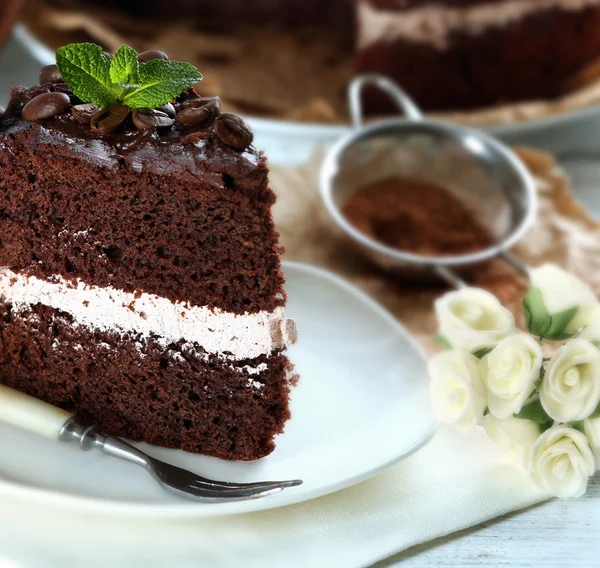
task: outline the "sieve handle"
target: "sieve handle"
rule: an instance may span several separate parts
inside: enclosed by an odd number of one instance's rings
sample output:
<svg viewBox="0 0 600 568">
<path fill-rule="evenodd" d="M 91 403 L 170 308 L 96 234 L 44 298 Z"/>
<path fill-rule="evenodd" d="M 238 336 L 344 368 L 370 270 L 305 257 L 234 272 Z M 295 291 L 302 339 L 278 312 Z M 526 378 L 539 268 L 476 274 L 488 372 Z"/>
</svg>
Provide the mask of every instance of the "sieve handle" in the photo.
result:
<svg viewBox="0 0 600 568">
<path fill-rule="evenodd" d="M 518 271 L 530 281 L 530 271 L 529 267 L 516 257 L 506 251 L 500 251 L 497 256 L 509 264 Z"/>
<path fill-rule="evenodd" d="M 444 266 L 434 266 L 435 272 L 445 281 L 451 286 L 456 289 L 468 287 L 468 284 L 452 270 Z M 497 256 L 499 258 L 505 261 L 513 267 L 529 280 L 530 278 L 530 272 L 528 267 L 521 261 L 518 258 L 506 251 L 500 251 Z"/>
<path fill-rule="evenodd" d="M 348 99 L 352 124 L 356 129 L 364 124 L 364 118 L 362 102 L 362 92 L 366 86 L 373 86 L 378 88 L 388 94 L 398 107 L 405 117 L 409 120 L 417 121 L 422 120 L 423 114 L 419 108 L 404 90 L 399 87 L 394 81 L 383 75 L 372 73 L 374 74 L 362 74 L 353 79 L 349 86 L 348 93 Z"/>
</svg>

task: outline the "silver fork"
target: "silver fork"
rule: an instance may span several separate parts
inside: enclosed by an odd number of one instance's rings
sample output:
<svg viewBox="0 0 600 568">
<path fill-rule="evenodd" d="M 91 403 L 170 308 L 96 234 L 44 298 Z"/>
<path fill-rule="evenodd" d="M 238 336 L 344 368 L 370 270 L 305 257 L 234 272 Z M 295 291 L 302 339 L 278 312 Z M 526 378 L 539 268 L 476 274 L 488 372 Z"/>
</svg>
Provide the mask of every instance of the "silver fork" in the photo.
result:
<svg viewBox="0 0 600 568">
<path fill-rule="evenodd" d="M 217 503 L 255 499 L 275 494 L 285 489 L 303 484 L 301 480 L 271 481 L 248 483 L 221 482 L 203 477 L 181 468 L 168 464 L 150 456 L 119 438 L 103 434 L 96 426 L 85 426 L 72 414 L 0 384 L 0 421 L 46 437 L 64 442 L 77 442 L 82 450 L 87 451 L 97 448 L 107 455 L 134 463 L 146 469 L 164 489 L 179 496 L 202 502 Z"/>
</svg>

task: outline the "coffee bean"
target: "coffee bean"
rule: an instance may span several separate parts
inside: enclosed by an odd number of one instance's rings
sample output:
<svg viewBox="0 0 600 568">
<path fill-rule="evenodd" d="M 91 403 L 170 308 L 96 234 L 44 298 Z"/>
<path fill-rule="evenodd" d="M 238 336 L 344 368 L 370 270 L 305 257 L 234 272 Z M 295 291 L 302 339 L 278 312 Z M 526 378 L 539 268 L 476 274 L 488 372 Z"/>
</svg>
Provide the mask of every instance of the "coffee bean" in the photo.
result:
<svg viewBox="0 0 600 568">
<path fill-rule="evenodd" d="M 108 135 L 118 130 L 121 125 L 125 122 L 129 115 L 130 110 L 128 106 L 122 105 L 114 105 L 105 109 L 100 109 L 93 114 L 91 119 L 90 126 L 92 131 L 100 135 Z"/>
<path fill-rule="evenodd" d="M 22 117 L 24 121 L 31 122 L 51 118 L 66 111 L 70 106 L 70 99 L 66 94 L 57 92 L 39 94 L 29 101 L 22 110 Z"/>
<path fill-rule="evenodd" d="M 182 102 L 179 106 L 179 111 L 189 108 L 198 108 L 207 106 L 213 110 L 216 114 L 220 113 L 221 109 L 221 104 L 220 97 L 216 96 L 205 97 L 195 96 L 192 95 L 191 97 Z"/>
<path fill-rule="evenodd" d="M 56 83 L 63 82 L 63 79 L 56 65 L 48 65 L 41 68 L 39 79 L 40 85 L 43 85 L 47 83 Z"/>
<path fill-rule="evenodd" d="M 170 128 L 175 121 L 165 113 L 156 109 L 134 109 L 132 117 L 134 125 L 140 130 L 153 129 L 165 129 Z"/>
<path fill-rule="evenodd" d="M 90 124 L 93 114 L 97 112 L 100 108 L 96 105 L 91 103 L 86 103 L 84 104 L 79 104 L 72 107 L 72 114 L 75 119 L 79 122 L 85 124 Z"/>
<path fill-rule="evenodd" d="M 221 110 L 220 99 L 217 97 L 202 98 L 192 99 L 182 104 L 175 118 L 177 124 L 186 128 L 207 128 L 211 126 L 219 115 Z"/>
<path fill-rule="evenodd" d="M 149 61 L 158 59 L 168 61 L 169 59 L 168 55 L 165 52 L 157 50 L 151 50 L 140 53 L 138 56 L 138 63 L 144 63 Z"/>
<path fill-rule="evenodd" d="M 176 112 L 175 108 L 172 103 L 168 103 L 164 105 L 163 105 L 157 109 L 166 114 L 171 118 L 175 118 L 176 114 Z"/>
<path fill-rule="evenodd" d="M 236 114 L 230 113 L 222 113 L 217 119 L 215 123 L 215 130 L 220 139 L 226 144 L 238 150 L 244 150 L 252 144 L 253 140 L 253 132 L 244 120 Z"/>
</svg>

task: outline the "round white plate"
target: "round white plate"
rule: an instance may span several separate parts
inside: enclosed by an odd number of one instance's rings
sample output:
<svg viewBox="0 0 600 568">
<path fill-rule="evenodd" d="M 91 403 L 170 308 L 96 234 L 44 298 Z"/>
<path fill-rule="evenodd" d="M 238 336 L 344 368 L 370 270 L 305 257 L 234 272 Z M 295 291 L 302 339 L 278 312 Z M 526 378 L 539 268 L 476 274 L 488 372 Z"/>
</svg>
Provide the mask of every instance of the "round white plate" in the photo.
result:
<svg viewBox="0 0 600 568">
<path fill-rule="evenodd" d="M 486 131 L 513 145 L 529 145 L 542 148 L 557 154 L 573 150 L 574 147 L 587 148 L 597 140 L 597 126 L 592 128 L 589 139 L 582 140 L 581 129 L 600 118 L 600 107 L 591 107 L 585 109 L 559 114 L 534 121 L 484 127 Z M 350 132 L 350 126 L 302 123 L 259 118 L 248 118 L 254 131 L 255 137 L 255 145 L 265 151 L 271 162 L 285 164 L 300 164 L 305 162 L 316 145 L 328 145 Z M 32 57 L 42 64 L 54 63 L 54 52 L 37 39 L 22 24 L 15 27 L 14 35 Z"/>
<path fill-rule="evenodd" d="M 299 342 L 289 353 L 301 378 L 292 393 L 291 407 L 293 417 L 277 440 L 277 448 L 270 456 L 253 463 L 229 462 L 179 451 L 139 445 L 156 457 L 215 479 L 243 482 L 300 478 L 304 484 L 258 500 L 220 504 L 204 504 L 183 500 L 163 491 L 143 469 L 94 452 L 83 453 L 76 446 L 49 441 L 6 426 L 0 426 L 0 492 L 32 501 L 72 509 L 126 516 L 182 517 L 204 517 L 242 513 L 284 506 L 314 498 L 351 486 L 372 476 L 409 455 L 427 442 L 434 432 L 436 423 L 428 398 L 426 362 L 423 353 L 401 325 L 385 310 L 352 285 L 326 271 L 302 264 L 284 263 L 289 297 L 288 314 L 298 322 Z"/>
</svg>

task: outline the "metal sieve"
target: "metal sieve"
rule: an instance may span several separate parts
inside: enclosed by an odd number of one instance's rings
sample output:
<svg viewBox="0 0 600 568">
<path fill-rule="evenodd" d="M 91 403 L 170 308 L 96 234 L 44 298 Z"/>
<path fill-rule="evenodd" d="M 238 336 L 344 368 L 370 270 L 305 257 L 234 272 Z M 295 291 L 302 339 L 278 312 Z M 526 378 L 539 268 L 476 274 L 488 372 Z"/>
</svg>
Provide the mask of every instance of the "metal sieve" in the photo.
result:
<svg viewBox="0 0 600 568">
<path fill-rule="evenodd" d="M 348 94 L 353 131 L 336 142 L 327 153 L 320 174 L 321 195 L 327 211 L 338 226 L 367 257 L 385 269 L 395 271 L 408 278 L 425 278 L 436 274 L 455 286 L 465 285 L 460 275 L 474 264 L 497 257 L 504 259 L 526 275 L 528 268 L 507 252 L 531 226 L 535 218 L 537 205 L 534 181 L 523 163 L 507 146 L 481 131 L 451 123 L 424 117 L 420 110 L 402 89 L 383 75 L 367 74 L 359 76 L 350 84 Z M 344 215 L 343 208 L 348 198 L 355 192 L 373 183 L 396 176 L 432 182 L 446 188 L 483 222 L 493 235 L 494 245 L 473 253 L 451 256 L 424 256 L 385 245 L 357 229 Z M 363 125 L 362 94 L 365 87 L 381 89 L 392 99 L 404 115 Z"/>
</svg>

